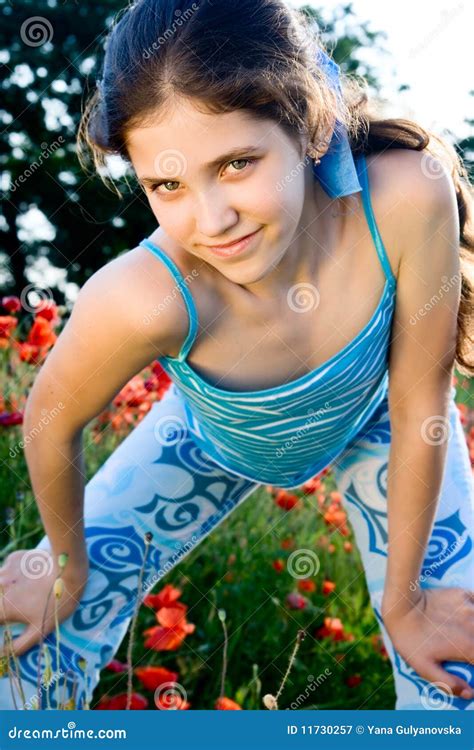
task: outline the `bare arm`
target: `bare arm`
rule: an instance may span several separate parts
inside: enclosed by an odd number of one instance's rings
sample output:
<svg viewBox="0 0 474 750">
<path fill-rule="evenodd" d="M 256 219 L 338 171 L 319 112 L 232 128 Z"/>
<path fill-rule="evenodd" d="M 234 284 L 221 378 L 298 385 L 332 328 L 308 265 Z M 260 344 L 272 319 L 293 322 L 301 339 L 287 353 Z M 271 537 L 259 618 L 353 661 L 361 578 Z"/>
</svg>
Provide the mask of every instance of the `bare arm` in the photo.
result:
<svg viewBox="0 0 474 750">
<path fill-rule="evenodd" d="M 76 570 L 81 578 L 88 566 L 84 535 L 83 508 L 84 489 L 83 428 L 107 406 L 128 380 L 165 351 L 173 335 L 177 306 L 168 305 L 158 316 L 152 312 L 167 294 L 171 283 L 164 271 L 150 279 L 144 266 L 136 262 L 130 253 L 113 261 L 102 268 L 88 280 L 81 290 L 70 317 L 39 373 L 27 400 L 23 428 L 25 455 L 34 494 L 54 557 L 66 551 L 70 558 L 69 570 Z"/>
</svg>

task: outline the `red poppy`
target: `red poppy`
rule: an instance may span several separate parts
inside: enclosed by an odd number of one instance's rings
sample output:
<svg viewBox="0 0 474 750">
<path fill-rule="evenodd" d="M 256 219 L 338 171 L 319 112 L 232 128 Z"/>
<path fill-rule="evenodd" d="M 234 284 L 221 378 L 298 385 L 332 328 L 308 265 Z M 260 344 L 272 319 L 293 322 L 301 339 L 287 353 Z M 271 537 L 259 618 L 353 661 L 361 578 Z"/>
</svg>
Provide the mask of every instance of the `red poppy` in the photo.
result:
<svg viewBox="0 0 474 750">
<path fill-rule="evenodd" d="M 315 638 L 330 638 L 335 641 L 350 641 L 354 640 L 353 634 L 345 633 L 341 620 L 339 618 L 325 617 L 323 626 L 322 626 L 315 631 Z"/>
<path fill-rule="evenodd" d="M 177 682 L 178 678 L 178 673 L 169 670 L 163 667 L 157 666 L 147 666 L 145 667 L 139 667 L 134 670 L 136 676 L 148 690 L 153 691 L 160 685 L 171 682 L 172 683 Z"/>
<path fill-rule="evenodd" d="M 287 595 L 286 600 L 288 606 L 292 609 L 304 609 L 309 601 L 305 597 L 300 594 L 296 592 L 292 592 Z"/>
<path fill-rule="evenodd" d="M 356 687 L 361 683 L 363 678 L 360 674 L 356 674 L 349 676 L 345 681 L 347 686 L 351 688 Z"/>
<path fill-rule="evenodd" d="M 284 562 L 281 558 L 276 558 L 272 563 L 274 570 L 279 573 L 283 571 L 285 567 L 285 563 Z"/>
<path fill-rule="evenodd" d="M 181 589 L 176 588 L 169 584 L 168 584 L 157 594 L 149 594 L 144 599 L 144 604 L 157 610 L 163 607 L 172 606 L 181 595 L 182 593 Z"/>
<path fill-rule="evenodd" d="M 316 589 L 316 583 L 313 581 L 309 579 L 301 579 L 300 581 L 299 579 L 297 586 L 300 591 L 309 592 L 314 592 Z"/>
<path fill-rule="evenodd" d="M 0 415 L 0 426 L 11 426 L 18 425 L 23 423 L 23 412 L 2 412 Z"/>
<path fill-rule="evenodd" d="M 324 580 L 322 586 L 322 591 L 323 595 L 327 595 L 334 591 L 336 587 L 336 583 L 329 580 Z"/>
<path fill-rule="evenodd" d="M 299 497 L 295 493 L 290 493 L 283 489 L 282 489 L 277 492 L 275 499 L 276 504 L 283 509 L 288 511 L 292 509 L 301 505 Z"/>
<path fill-rule="evenodd" d="M 215 704 L 215 710 L 242 710 L 240 705 L 234 701 L 224 696 L 220 696 L 217 700 Z"/>
<path fill-rule="evenodd" d="M 49 347 L 53 345 L 57 339 L 57 336 L 52 329 L 50 321 L 41 316 L 35 318 L 28 334 L 27 341 L 30 344 L 34 346 Z"/>
<path fill-rule="evenodd" d="M 58 308 L 55 303 L 51 300 L 42 300 L 36 307 L 34 311 L 36 317 L 41 317 L 49 321 L 53 324 L 59 322 Z"/>
<path fill-rule="evenodd" d="M 144 631 L 143 635 L 148 637 L 145 643 L 145 647 L 157 650 L 175 650 L 179 647 L 186 636 L 195 631 L 195 625 L 186 622 L 186 614 L 187 606 L 181 603 L 176 602 L 173 607 L 162 607 L 156 613 L 156 619 L 160 625 L 148 629 Z"/>
<path fill-rule="evenodd" d="M 112 660 L 110 663 L 105 666 L 105 669 L 115 673 L 120 673 L 128 670 L 127 664 L 123 663 L 118 660 Z"/>
<path fill-rule="evenodd" d="M 316 476 L 309 480 L 303 484 L 302 489 L 303 493 L 307 495 L 312 494 L 319 490 L 321 487 L 322 481 L 320 476 Z"/>
<path fill-rule="evenodd" d="M 10 316 L 0 316 L 0 337 L 5 338 L 11 335 L 11 333 L 16 326 L 17 326 L 18 322 L 17 318 Z"/>
<path fill-rule="evenodd" d="M 288 549 L 292 548 L 294 545 L 294 540 L 292 537 L 288 537 L 284 539 L 283 539 L 280 544 L 281 548 L 285 550 Z"/>
<path fill-rule="evenodd" d="M 351 542 L 349 541 L 345 541 L 343 545 L 345 551 L 348 552 L 352 552 L 353 548 L 353 546 Z"/>
<path fill-rule="evenodd" d="M 19 298 L 15 296 L 7 296 L 2 298 L 1 303 L 4 308 L 10 313 L 18 312 L 21 308 L 21 303 Z"/>
<path fill-rule="evenodd" d="M 127 694 L 125 693 L 111 697 L 107 696 L 103 696 L 99 702 L 94 708 L 98 710 L 125 710 L 127 706 Z M 138 693 L 132 693 L 130 709 L 133 710 L 145 710 L 148 706 L 148 699 Z"/>
<path fill-rule="evenodd" d="M 178 693 L 168 692 L 160 693 L 155 697 L 155 705 L 161 710 L 188 710 L 191 704 L 183 699 Z"/>
</svg>

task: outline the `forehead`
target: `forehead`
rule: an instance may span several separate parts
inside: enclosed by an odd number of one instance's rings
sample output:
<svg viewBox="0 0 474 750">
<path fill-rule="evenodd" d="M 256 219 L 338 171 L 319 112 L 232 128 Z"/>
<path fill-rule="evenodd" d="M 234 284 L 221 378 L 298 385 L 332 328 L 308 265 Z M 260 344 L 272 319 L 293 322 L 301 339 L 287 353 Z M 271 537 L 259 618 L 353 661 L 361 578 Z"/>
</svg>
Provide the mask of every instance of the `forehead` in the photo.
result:
<svg viewBox="0 0 474 750">
<path fill-rule="evenodd" d="M 136 170 L 149 168 L 160 154 L 167 152 L 181 154 L 196 166 L 209 162 L 217 155 L 240 146 L 253 146 L 261 149 L 279 145 L 283 149 L 287 143 L 287 138 L 277 123 L 268 119 L 256 119 L 249 111 L 239 110 L 218 114 L 203 112 L 188 101 L 180 101 L 170 106 L 153 121 L 153 117 L 149 117 L 145 125 L 130 129 L 127 133 L 127 148 Z"/>
</svg>

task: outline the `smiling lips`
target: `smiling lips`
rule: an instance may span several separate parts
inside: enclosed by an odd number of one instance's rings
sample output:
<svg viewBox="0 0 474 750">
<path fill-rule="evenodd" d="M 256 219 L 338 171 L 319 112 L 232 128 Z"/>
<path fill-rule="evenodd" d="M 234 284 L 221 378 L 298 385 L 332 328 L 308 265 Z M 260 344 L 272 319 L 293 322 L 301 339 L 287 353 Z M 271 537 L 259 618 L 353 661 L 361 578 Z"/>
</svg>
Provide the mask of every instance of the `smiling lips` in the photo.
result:
<svg viewBox="0 0 474 750">
<path fill-rule="evenodd" d="M 204 246 L 213 253 L 222 257 L 226 257 L 235 255 L 246 249 L 256 235 L 260 232 L 261 228 L 252 233 L 243 237 L 236 241 L 223 245 L 207 246 L 209 245 Z"/>
</svg>

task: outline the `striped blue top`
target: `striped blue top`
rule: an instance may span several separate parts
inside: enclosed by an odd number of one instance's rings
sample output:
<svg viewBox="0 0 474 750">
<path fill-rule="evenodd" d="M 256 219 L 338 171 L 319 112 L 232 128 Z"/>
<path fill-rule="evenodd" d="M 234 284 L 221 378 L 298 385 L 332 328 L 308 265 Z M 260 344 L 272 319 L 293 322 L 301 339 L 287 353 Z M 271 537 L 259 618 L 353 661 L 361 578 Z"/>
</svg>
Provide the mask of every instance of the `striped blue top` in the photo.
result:
<svg viewBox="0 0 474 750">
<path fill-rule="evenodd" d="M 396 289 L 396 283 L 372 210 L 365 157 L 355 159 L 361 185 L 364 210 L 372 238 L 386 277 L 383 292 L 373 316 L 356 337 L 322 365 L 295 380 L 270 388 L 248 391 L 231 391 L 211 384 L 196 372 L 186 360 L 198 331 L 198 316 L 195 304 L 183 276 L 172 259 L 147 238 L 139 242 L 165 263 L 181 290 L 189 315 L 189 332 L 177 357 L 160 356 L 158 360 L 184 398 L 188 428 L 198 446 L 220 466 L 250 480 L 287 489 L 296 488 L 320 472 L 338 457 L 369 419 L 386 395 L 388 388 L 388 355 Z"/>
</svg>

